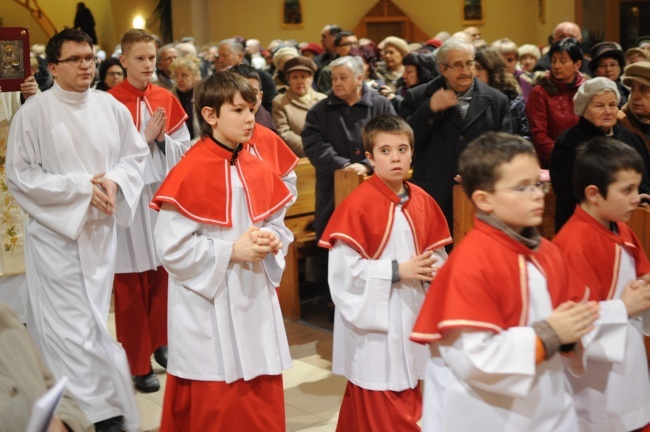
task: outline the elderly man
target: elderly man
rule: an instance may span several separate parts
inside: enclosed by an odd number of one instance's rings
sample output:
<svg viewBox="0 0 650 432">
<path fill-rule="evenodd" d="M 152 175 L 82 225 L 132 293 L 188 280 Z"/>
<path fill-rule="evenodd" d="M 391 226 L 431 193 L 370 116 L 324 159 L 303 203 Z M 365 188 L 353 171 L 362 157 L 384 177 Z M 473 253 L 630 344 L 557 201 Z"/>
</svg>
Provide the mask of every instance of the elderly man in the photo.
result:
<svg viewBox="0 0 650 432">
<path fill-rule="evenodd" d="M 235 39 L 232 38 L 223 40 L 218 44 L 218 55 L 216 67 L 216 71 L 222 71 L 234 66 L 238 65 L 244 61 L 244 46 Z M 270 74 L 262 70 L 257 70 L 260 78 L 263 94 L 262 105 L 269 113 L 272 109 L 272 101 L 278 93 L 272 77 Z"/>
<path fill-rule="evenodd" d="M 168 90 L 173 88 L 175 83 L 171 77 L 172 75 L 170 67 L 173 60 L 179 57 L 178 51 L 170 44 L 162 46 L 158 51 L 157 57 L 158 61 L 156 70 L 157 80 L 153 83 Z"/>
<path fill-rule="evenodd" d="M 336 58 L 336 53 L 334 41 L 337 34 L 342 31 L 341 27 L 335 24 L 334 24 L 324 26 L 321 32 L 321 44 L 324 52 L 313 59 L 319 69 L 320 69 L 328 64 Z"/>
<path fill-rule="evenodd" d="M 509 104 L 506 96 L 473 77 L 475 54 L 472 44 L 457 38 L 451 38 L 444 42 L 437 52 L 437 61 L 441 75 L 426 85 L 418 86 L 408 91 L 400 108 L 400 115 L 405 118 L 414 130 L 415 144 L 412 181 L 426 190 L 437 202 L 443 211 L 451 230 L 453 226 L 453 212 L 452 189 L 457 171 L 458 158 L 463 149 L 474 139 L 485 132 L 492 131 L 512 132 Z"/>
<path fill-rule="evenodd" d="M 553 39 L 553 43 L 568 38 L 574 38 L 578 40 L 578 42 L 582 43 L 582 33 L 580 27 L 576 24 L 572 22 L 560 22 L 555 28 L 552 34 Z M 547 71 L 551 69 L 551 58 L 548 53 L 542 56 L 541 56 L 534 68 L 534 71 Z M 582 62 L 580 72 L 585 75 L 590 76 L 591 72 L 588 66 L 588 62 Z"/>
<path fill-rule="evenodd" d="M 116 225 L 127 226 L 132 222 L 143 185 L 144 162 L 150 151 L 135 129 L 128 109 L 107 93 L 90 90 L 96 67 L 90 37 L 78 30 L 66 29 L 52 37 L 46 48 L 48 67 L 55 80 L 53 88 L 31 98 L 16 114 L 10 128 L 5 168 L 8 187 L 16 200 L 30 217 L 25 235 L 26 270 L 29 306 L 28 329 L 57 380 L 67 375 L 69 391 L 76 397 L 82 410 L 98 431 L 139 430 L 139 421 L 128 364 L 124 350 L 110 335 L 106 328 L 117 252 Z"/>
<path fill-rule="evenodd" d="M 644 140 L 647 149 L 650 153 L 650 62 L 646 61 L 641 61 L 625 67 L 623 83 L 631 88 L 631 92 L 627 104 L 622 107 L 618 114 L 618 123 L 635 133 Z"/>
<path fill-rule="evenodd" d="M 305 153 L 316 169 L 316 203 L 314 225 L 317 237 L 321 236 L 334 209 L 334 172 L 342 168 L 362 174 L 370 173 L 370 165 L 365 156 L 361 136 L 361 129 L 366 122 L 377 115 L 387 113 L 394 113 L 392 105 L 387 99 L 375 92 L 368 89 L 363 82 L 363 66 L 356 57 L 345 56 L 330 62 L 332 77 L 332 89 L 327 98 L 320 101 L 308 111 L 305 126 L 301 135 Z"/>
</svg>

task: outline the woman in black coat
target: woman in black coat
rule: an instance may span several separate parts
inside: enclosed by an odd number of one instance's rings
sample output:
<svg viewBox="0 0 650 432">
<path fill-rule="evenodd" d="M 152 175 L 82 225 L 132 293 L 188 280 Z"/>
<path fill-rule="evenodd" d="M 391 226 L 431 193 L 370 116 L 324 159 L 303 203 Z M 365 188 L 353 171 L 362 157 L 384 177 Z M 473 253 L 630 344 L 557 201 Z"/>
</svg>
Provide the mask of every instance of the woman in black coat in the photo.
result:
<svg viewBox="0 0 650 432">
<path fill-rule="evenodd" d="M 575 160 L 576 148 L 581 144 L 596 136 L 603 136 L 608 135 L 632 147 L 639 152 L 643 159 L 645 168 L 642 182 L 640 186 L 640 192 L 647 193 L 649 188 L 648 181 L 648 156 L 643 142 L 637 135 L 625 128 L 616 124 L 620 95 L 615 82 L 603 77 L 599 77 L 587 81 L 580 87 L 574 99 L 574 111 L 580 118 L 578 124 L 560 134 L 557 139 L 551 155 L 550 168 L 551 181 L 556 198 L 555 227 L 557 232 L 571 216 L 578 202 L 573 192 L 573 169 Z"/>
</svg>

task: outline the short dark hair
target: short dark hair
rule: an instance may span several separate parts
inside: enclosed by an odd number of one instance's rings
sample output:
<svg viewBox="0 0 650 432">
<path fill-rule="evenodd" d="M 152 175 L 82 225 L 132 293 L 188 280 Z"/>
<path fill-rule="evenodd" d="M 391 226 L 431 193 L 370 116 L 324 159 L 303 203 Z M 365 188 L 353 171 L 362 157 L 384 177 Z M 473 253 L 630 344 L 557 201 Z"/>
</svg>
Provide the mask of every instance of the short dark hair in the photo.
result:
<svg viewBox="0 0 650 432">
<path fill-rule="evenodd" d="M 574 38 L 568 38 L 557 41 L 553 44 L 550 49 L 548 54 L 551 59 L 555 53 L 566 52 L 575 64 L 579 60 L 584 62 L 583 52 L 580 44 L 578 40 Z"/>
<path fill-rule="evenodd" d="M 256 105 L 257 99 L 256 94 L 248 81 L 242 76 L 230 71 L 224 71 L 220 72 L 216 72 L 199 82 L 194 90 L 194 103 L 195 115 L 199 121 L 201 132 L 201 137 L 212 136 L 212 126 L 205 121 L 202 115 L 201 110 L 205 107 L 209 107 L 215 109 L 217 117 L 219 117 L 221 107 L 226 103 L 233 104 L 235 96 L 239 93 L 245 101 L 252 105 Z"/>
<path fill-rule="evenodd" d="M 512 161 L 515 156 L 526 155 L 537 158 L 533 145 L 522 137 L 501 132 L 488 132 L 473 140 L 464 150 L 459 157 L 459 172 L 463 189 L 470 199 L 475 190 L 492 190 L 501 177 L 500 167 L 504 164 Z"/>
<path fill-rule="evenodd" d="M 341 39 L 346 37 L 355 36 L 355 34 L 353 32 L 349 31 L 340 31 L 342 32 L 338 32 L 335 36 L 334 43 L 335 46 L 340 46 L 341 40 Z"/>
<path fill-rule="evenodd" d="M 420 49 L 421 50 L 414 51 L 408 54 L 404 57 L 402 62 L 404 66 L 413 66 L 416 68 L 418 79 L 418 83 L 417 85 L 429 82 L 439 75 L 435 55 L 429 51 Z"/>
<path fill-rule="evenodd" d="M 328 27 L 328 31 L 331 36 L 334 36 L 343 30 L 342 29 L 340 26 L 336 25 L 329 25 L 325 26 Z"/>
<path fill-rule="evenodd" d="M 380 133 L 385 133 L 397 135 L 406 135 L 412 151 L 414 147 L 414 136 L 413 131 L 409 124 L 402 118 L 396 115 L 390 114 L 382 114 L 374 117 L 365 124 L 362 129 L 362 138 L 364 150 L 371 154 L 375 145 L 375 138 Z"/>
<path fill-rule="evenodd" d="M 126 70 L 122 65 L 119 59 L 114 57 L 110 57 L 101 63 L 99 70 L 99 83 L 103 83 L 105 79 L 109 69 L 113 66 L 119 66 L 125 78 L 126 76 Z"/>
<path fill-rule="evenodd" d="M 93 50 L 93 39 L 84 32 L 78 29 L 64 28 L 62 31 L 56 34 L 48 41 L 45 52 L 46 56 L 46 61 L 48 64 L 53 63 L 57 63 L 60 59 L 62 46 L 66 41 L 75 42 L 80 44 L 87 43 Z"/>
<path fill-rule="evenodd" d="M 247 79 L 256 79 L 260 84 L 260 88 L 262 84 L 260 76 L 257 70 L 253 66 L 243 63 L 234 66 L 229 69 L 228 70 L 243 77 Z"/>
<path fill-rule="evenodd" d="M 578 201 L 582 202 L 586 199 L 585 190 L 590 185 L 596 186 L 603 198 L 607 198 L 608 186 L 616 181 L 617 173 L 624 170 L 632 170 L 642 175 L 644 168 L 643 159 L 635 149 L 612 137 L 604 136 L 596 136 L 578 147 L 576 154 L 576 159 L 573 171 L 573 190 Z"/>
</svg>

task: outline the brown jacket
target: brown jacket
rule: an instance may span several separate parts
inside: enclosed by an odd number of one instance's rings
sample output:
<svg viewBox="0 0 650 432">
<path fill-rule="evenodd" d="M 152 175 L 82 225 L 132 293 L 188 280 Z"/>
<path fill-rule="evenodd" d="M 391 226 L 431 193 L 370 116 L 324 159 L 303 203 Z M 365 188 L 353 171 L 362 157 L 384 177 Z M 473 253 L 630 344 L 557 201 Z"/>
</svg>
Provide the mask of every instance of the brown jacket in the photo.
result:
<svg viewBox="0 0 650 432">
<path fill-rule="evenodd" d="M 630 130 L 640 137 L 644 142 L 647 150 L 650 152 L 650 141 L 648 137 L 649 136 L 644 133 L 644 129 L 650 131 L 650 124 L 646 125 L 642 124 L 634 115 L 629 109 L 626 103 L 618 112 L 617 118 L 618 124 Z"/>
<path fill-rule="evenodd" d="M 302 130 L 305 124 L 307 112 L 314 105 L 321 100 L 326 98 L 326 95 L 310 89 L 311 99 L 311 104 L 306 104 L 292 91 L 289 88 L 286 93 L 282 95 L 278 95 L 273 101 L 273 107 L 272 114 L 278 133 L 297 156 L 300 157 L 305 157 L 301 135 Z"/>
<path fill-rule="evenodd" d="M 26 431 L 33 403 L 57 382 L 45 365 L 38 351 L 18 317 L 5 304 L 0 304 L 0 432 Z M 94 427 L 79 408 L 70 393 L 66 391 L 57 409 L 56 413 L 71 431 L 76 432 L 94 431 Z"/>
</svg>

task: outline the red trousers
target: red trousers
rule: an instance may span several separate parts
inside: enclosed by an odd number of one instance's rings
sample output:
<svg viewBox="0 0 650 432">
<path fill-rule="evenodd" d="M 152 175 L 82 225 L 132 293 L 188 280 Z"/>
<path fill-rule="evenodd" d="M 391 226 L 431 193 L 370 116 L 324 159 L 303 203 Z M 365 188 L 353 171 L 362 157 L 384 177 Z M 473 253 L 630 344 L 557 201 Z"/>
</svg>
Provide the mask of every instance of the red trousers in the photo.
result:
<svg viewBox="0 0 650 432">
<path fill-rule="evenodd" d="M 420 427 L 416 424 L 422 414 L 422 395 L 419 387 L 399 392 L 389 391 L 373 391 L 364 389 L 348 382 L 340 409 L 336 432 L 383 432 L 387 431 L 414 432 L 420 432 Z"/>
<path fill-rule="evenodd" d="M 282 375 L 268 376 L 260 376 L 250 381 L 239 380 L 230 384 L 216 381 L 200 381 L 185 379 L 168 374 L 163 405 L 160 432 L 198 431 L 205 432 L 243 431 L 250 432 L 279 432 L 286 431 L 284 397 Z"/>
<path fill-rule="evenodd" d="M 167 345 L 167 310 L 168 288 L 168 274 L 162 266 L 156 270 L 152 270 L 141 273 L 132 273 L 116 274 L 114 278 L 114 291 L 115 315 L 117 339 L 125 349 L 129 363 L 132 375 L 145 375 L 151 371 L 151 356 L 154 350 L 161 346 Z"/>
</svg>

